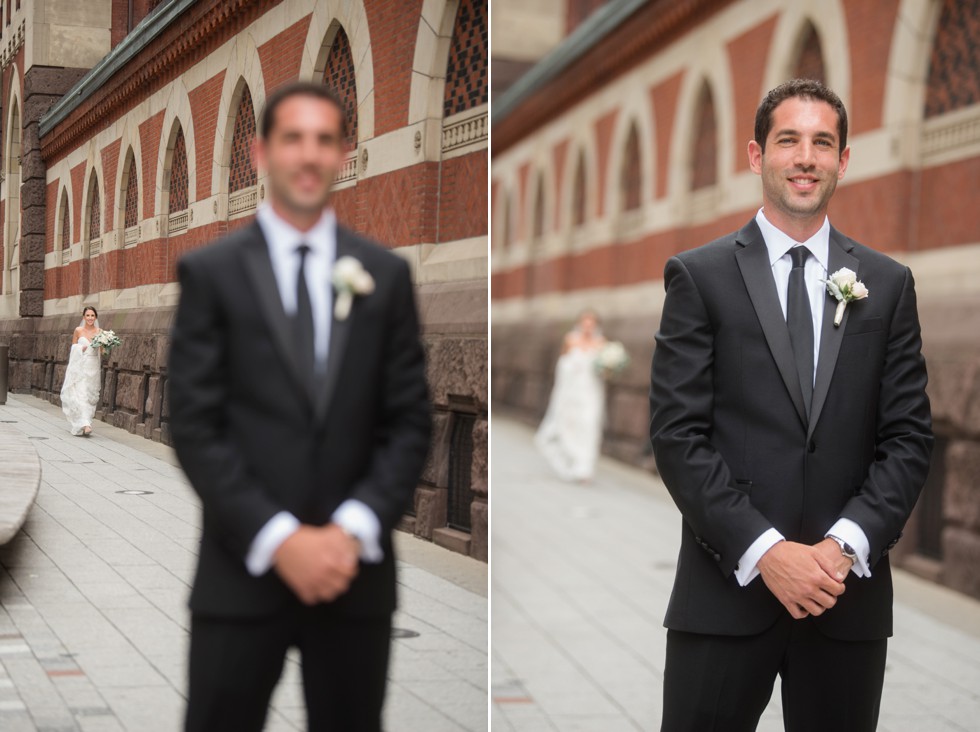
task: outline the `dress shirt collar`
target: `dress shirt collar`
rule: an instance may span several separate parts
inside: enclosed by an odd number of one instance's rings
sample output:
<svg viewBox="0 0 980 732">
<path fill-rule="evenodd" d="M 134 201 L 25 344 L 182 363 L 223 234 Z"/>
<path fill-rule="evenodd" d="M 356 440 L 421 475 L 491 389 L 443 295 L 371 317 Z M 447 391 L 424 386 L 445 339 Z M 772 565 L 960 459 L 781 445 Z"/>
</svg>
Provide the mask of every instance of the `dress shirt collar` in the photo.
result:
<svg viewBox="0 0 980 732">
<path fill-rule="evenodd" d="M 829 238 L 830 230 L 829 219 L 825 216 L 822 226 L 814 235 L 804 242 L 797 242 L 770 222 L 764 214 L 764 209 L 760 208 L 755 219 L 761 230 L 768 250 L 770 265 L 772 265 L 788 253 L 791 248 L 800 245 L 806 246 L 825 271 L 828 271 L 829 255 Z"/>
<path fill-rule="evenodd" d="M 304 232 L 299 230 L 279 216 L 269 204 L 264 204 L 259 207 L 256 216 L 271 249 L 281 255 L 293 254 L 299 245 L 306 244 L 312 249 L 311 254 L 333 256 L 336 237 L 336 217 L 332 208 L 325 208 L 320 218 L 310 230 Z"/>
</svg>

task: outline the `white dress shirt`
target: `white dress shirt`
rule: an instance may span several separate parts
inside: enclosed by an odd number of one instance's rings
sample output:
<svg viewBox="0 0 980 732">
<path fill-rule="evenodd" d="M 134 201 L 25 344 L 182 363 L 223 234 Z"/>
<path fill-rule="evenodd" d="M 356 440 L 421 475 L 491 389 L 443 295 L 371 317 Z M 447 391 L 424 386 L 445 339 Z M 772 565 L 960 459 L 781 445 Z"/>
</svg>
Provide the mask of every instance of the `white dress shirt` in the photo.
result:
<svg viewBox="0 0 980 732">
<path fill-rule="evenodd" d="M 297 310 L 297 281 L 301 260 L 298 248 L 304 244 L 310 248 L 306 256 L 305 276 L 313 312 L 315 357 L 321 370 L 325 366 L 328 354 L 331 325 L 332 293 L 331 276 L 336 254 L 336 218 L 332 209 L 325 209 L 319 221 L 307 232 L 300 231 L 276 214 L 270 205 L 261 205 L 256 217 L 268 245 L 272 267 L 285 312 L 291 318 Z M 349 499 L 342 502 L 330 519 L 361 542 L 361 560 L 370 563 L 380 562 L 384 556 L 380 543 L 381 525 L 375 513 L 361 501 Z M 270 519 L 253 539 L 246 560 L 246 567 L 252 576 L 260 576 L 271 568 L 274 555 L 282 543 L 300 527 L 298 519 L 289 512 L 281 511 Z"/>
<path fill-rule="evenodd" d="M 797 242 L 775 226 L 765 217 L 764 210 L 760 209 L 755 219 L 763 234 L 784 320 L 787 314 L 787 291 L 792 262 L 789 251 L 796 246 L 805 246 L 812 254 L 806 261 L 804 271 L 804 280 L 809 296 L 814 331 L 814 379 L 817 367 L 823 320 L 824 305 L 827 297 L 826 285 L 820 281 L 828 278 L 830 222 L 826 217 L 820 229 L 805 242 Z M 841 518 L 824 534 L 840 538 L 856 550 L 857 557 L 851 570 L 859 577 L 871 577 L 868 558 L 870 547 L 865 533 L 857 523 L 849 519 Z M 745 586 L 759 575 L 758 561 L 774 545 L 785 538 L 777 529 L 771 527 L 754 541 L 740 559 L 734 573 L 740 585 Z"/>
</svg>

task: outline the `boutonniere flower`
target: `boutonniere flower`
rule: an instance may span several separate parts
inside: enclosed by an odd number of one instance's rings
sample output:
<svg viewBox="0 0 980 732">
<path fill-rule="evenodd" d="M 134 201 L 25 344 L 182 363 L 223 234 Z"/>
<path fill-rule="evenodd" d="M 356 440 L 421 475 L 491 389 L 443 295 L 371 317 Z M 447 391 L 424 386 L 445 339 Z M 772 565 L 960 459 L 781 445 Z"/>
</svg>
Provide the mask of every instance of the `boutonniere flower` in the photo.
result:
<svg viewBox="0 0 980 732">
<path fill-rule="evenodd" d="M 348 317 L 353 303 L 354 297 L 370 295 L 375 289 L 375 283 L 372 277 L 364 268 L 359 260 L 350 256 L 344 256 L 336 261 L 333 268 L 332 281 L 336 296 L 334 315 L 338 321 L 343 321 Z"/>
<path fill-rule="evenodd" d="M 828 293 L 836 298 L 838 302 L 834 322 L 835 328 L 840 326 L 846 306 L 850 302 L 867 298 L 869 294 L 867 287 L 861 282 L 856 280 L 856 273 L 847 268 L 842 268 L 831 275 L 829 279 L 820 281 L 826 284 Z"/>
</svg>

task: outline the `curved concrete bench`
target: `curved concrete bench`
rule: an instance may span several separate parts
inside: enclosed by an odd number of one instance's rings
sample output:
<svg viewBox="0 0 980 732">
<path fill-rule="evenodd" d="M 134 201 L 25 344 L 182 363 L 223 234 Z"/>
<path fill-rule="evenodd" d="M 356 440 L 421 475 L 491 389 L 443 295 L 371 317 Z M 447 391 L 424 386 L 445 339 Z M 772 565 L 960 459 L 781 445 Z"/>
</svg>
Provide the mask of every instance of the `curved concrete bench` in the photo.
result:
<svg viewBox="0 0 980 732">
<path fill-rule="evenodd" d="M 38 493 L 41 477 L 41 465 L 35 447 L 23 434 L 4 425 L 0 425 L 0 545 L 6 544 L 15 536 L 25 521 Z"/>
</svg>

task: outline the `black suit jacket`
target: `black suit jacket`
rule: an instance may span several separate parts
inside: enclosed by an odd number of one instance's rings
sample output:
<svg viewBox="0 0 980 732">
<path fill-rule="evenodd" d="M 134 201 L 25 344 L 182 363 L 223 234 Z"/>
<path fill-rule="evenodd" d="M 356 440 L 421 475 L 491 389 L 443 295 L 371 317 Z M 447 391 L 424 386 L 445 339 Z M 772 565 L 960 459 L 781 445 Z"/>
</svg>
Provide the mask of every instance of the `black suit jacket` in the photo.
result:
<svg viewBox="0 0 980 732">
<path fill-rule="evenodd" d="M 759 578 L 742 588 L 733 574 L 740 557 L 763 532 L 773 526 L 789 540 L 815 545 L 841 516 L 859 524 L 869 538 L 872 578 L 847 577 L 846 590 L 834 608 L 815 620 L 826 635 L 842 639 L 877 639 L 892 633 L 892 587 L 887 553 L 899 537 L 926 477 L 933 438 L 913 280 L 909 269 L 831 229 L 829 248 L 829 272 L 850 267 L 869 289 L 869 298 L 848 304 L 840 328 L 833 325 L 836 301 L 827 295 L 810 421 L 806 417 L 787 326 L 782 314 L 763 236 L 754 220 L 738 232 L 670 259 L 665 268 L 666 299 L 652 367 L 651 434 L 658 470 L 683 516 L 682 544 L 665 626 L 675 630 L 726 635 L 751 635 L 767 629 L 785 610 Z"/>
<path fill-rule="evenodd" d="M 178 265 L 181 295 L 173 331 L 168 373 L 172 438 L 179 460 L 203 505 L 203 526 L 198 568 L 191 595 L 191 610 L 198 615 L 222 617 L 269 615 L 296 599 L 273 570 L 256 579 L 247 573 L 244 561 L 255 535 L 278 511 L 291 511 L 302 523 L 325 525 L 341 502 L 352 497 L 369 506 L 381 520 L 384 561 L 376 565 L 363 564 L 349 591 L 332 604 L 341 613 L 372 616 L 390 613 L 395 607 L 395 566 L 389 535 L 412 496 L 428 447 L 430 417 L 423 354 L 409 268 L 403 259 L 339 226 L 336 257 L 354 256 L 376 280 L 373 294 L 356 298 L 347 320 L 333 320 L 325 385 L 315 397 L 304 388 L 264 235 L 256 222 L 216 243 L 183 256 Z"/>
</svg>

